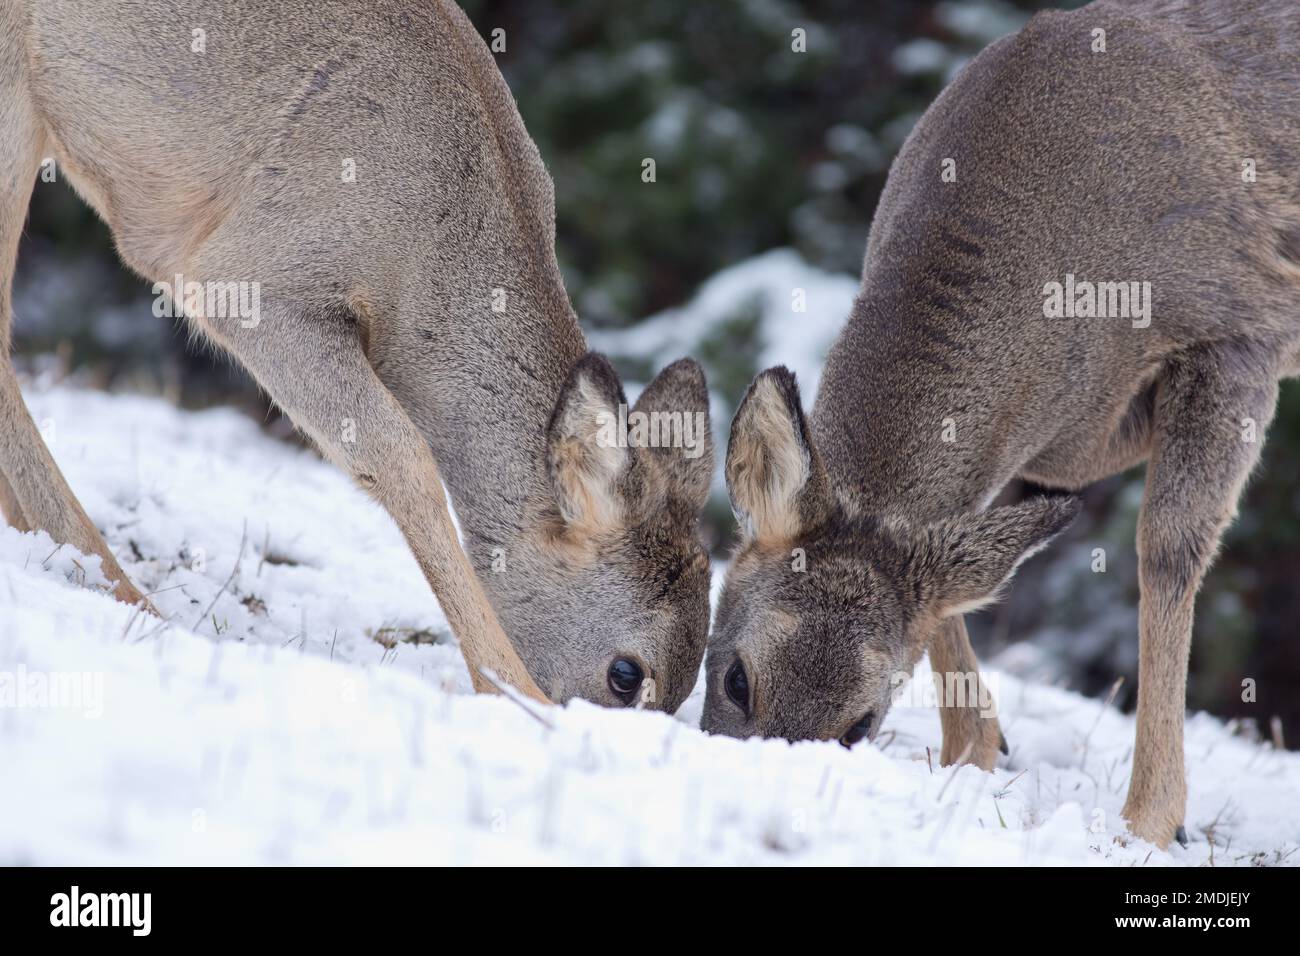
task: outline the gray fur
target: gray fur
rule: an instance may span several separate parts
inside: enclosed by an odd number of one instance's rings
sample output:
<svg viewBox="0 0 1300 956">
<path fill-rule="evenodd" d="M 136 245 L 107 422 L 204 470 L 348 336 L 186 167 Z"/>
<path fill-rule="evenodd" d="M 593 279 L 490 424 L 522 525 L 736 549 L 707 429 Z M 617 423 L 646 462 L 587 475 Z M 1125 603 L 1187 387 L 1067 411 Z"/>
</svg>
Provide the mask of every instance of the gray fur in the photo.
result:
<svg viewBox="0 0 1300 956">
<path fill-rule="evenodd" d="M 192 317 L 195 328 L 242 363 L 302 430 L 392 513 L 456 629 L 477 687 L 488 688 L 479 667 L 488 667 L 534 696 L 562 700 L 576 694 L 614 703 L 603 676 L 614 656 L 634 655 L 656 680 L 655 706 L 675 707 L 692 686 L 707 626 L 707 566 L 694 525 L 701 498 L 659 451 L 633 449 L 647 499 L 667 503 L 659 513 L 629 507 L 618 526 L 579 530 L 563 526 L 547 464 L 547 429 L 566 381 L 587 352 L 554 258 L 554 187 L 491 55 L 461 11 L 446 0 L 203 2 L 196 0 L 0 0 L 0 282 L 0 341 L 8 342 L 8 284 L 19 230 L 39 160 L 48 154 L 111 228 L 124 261 L 148 280 L 259 281 L 264 315 L 255 329 L 213 316 Z M 1 503 L 21 520 L 101 557 L 123 600 L 141 601 L 63 482 L 31 423 L 11 372 L 0 372 Z M 699 369 L 687 364 L 664 373 L 669 386 L 689 377 L 696 386 L 675 396 L 707 411 Z M 457 543 L 442 499 L 443 478 L 462 523 L 472 568 Z M 206 54 L 190 52 L 194 29 L 205 30 Z M 503 634 L 497 616 L 524 658 L 526 673 Z M 345 182 L 344 161 L 355 162 L 355 182 Z"/>
<path fill-rule="evenodd" d="M 826 469 L 836 506 L 790 542 L 746 541 L 730 573 L 709 651 L 705 728 L 823 738 L 839 736 L 867 708 L 884 713 L 880 674 L 912 665 L 927 647 L 936 671 L 975 667 L 964 628 L 942 602 L 991 595 L 1008 553 L 1032 549 L 1062 525 L 1068 505 L 1039 502 L 979 514 L 1013 477 L 1071 491 L 1148 459 L 1147 489 L 1138 532 L 1142 600 L 1138 738 L 1125 816 L 1134 832 L 1164 846 L 1183 822 L 1182 727 L 1193 599 L 1255 462 L 1276 400 L 1277 380 L 1300 370 L 1300 8 L 1287 0 L 1102 0 L 1076 11 L 1041 13 L 1017 34 L 992 44 L 958 75 L 922 118 L 895 162 L 868 240 L 861 293 L 829 357 L 806 440 Z M 1152 283 L 1152 322 L 1143 329 L 1122 318 L 1045 318 L 1044 286 L 1069 272 L 1093 281 L 1146 280 Z M 944 758 L 992 765 L 1000 738 L 996 721 L 944 710 Z M 747 722 L 722 691 L 722 677 L 741 648 L 754 659 L 759 692 L 789 708 L 764 725 Z M 962 595 L 925 570 L 965 532 L 966 570 L 986 565 Z M 730 458 L 762 461 L 763 451 L 736 445 L 734 426 Z M 790 571 L 792 547 L 808 550 L 807 574 Z M 1105 29 L 1107 53 L 1092 53 L 1093 29 Z M 956 160 L 957 182 L 941 181 L 943 159 Z M 1242 182 L 1245 159 L 1255 159 L 1258 181 Z M 1243 441 L 1243 419 L 1257 423 L 1257 441 Z M 940 440 L 949 419 L 956 441 Z"/>
</svg>

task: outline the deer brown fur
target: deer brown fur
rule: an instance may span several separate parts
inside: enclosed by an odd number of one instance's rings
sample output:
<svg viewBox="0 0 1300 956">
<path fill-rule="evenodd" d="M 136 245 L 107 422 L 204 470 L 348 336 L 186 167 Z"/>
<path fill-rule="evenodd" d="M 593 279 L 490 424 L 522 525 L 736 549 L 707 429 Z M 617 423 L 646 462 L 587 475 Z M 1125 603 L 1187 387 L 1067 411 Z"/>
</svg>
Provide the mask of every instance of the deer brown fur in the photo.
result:
<svg viewBox="0 0 1300 956">
<path fill-rule="evenodd" d="M 890 702 L 891 674 L 908 673 L 926 649 L 938 674 L 976 670 L 961 614 L 994 597 L 1018 562 L 1065 527 L 1075 510 L 1070 499 L 1050 498 L 985 510 L 1016 477 L 1071 491 L 1146 461 L 1146 489 L 1136 536 L 1141 596 L 1137 741 L 1124 815 L 1133 833 L 1164 846 L 1181 831 L 1186 806 L 1182 721 L 1194 599 L 1259 453 L 1282 379 L 1300 371 L 1300 8 L 1287 0 L 1102 0 L 1075 11 L 1040 13 L 1018 33 L 994 43 L 963 69 L 917 124 L 894 164 L 871 230 L 860 293 L 828 360 L 814 409 L 805 421 L 793 377 L 779 368 L 760 375 L 737 412 L 727 456 L 727 483 L 747 534 L 724 589 L 707 658 L 706 730 L 852 741 L 877 732 Z M 1146 281 L 1152 293 L 1147 317 L 1047 317 L 1049 288 L 1070 274 L 1091 282 Z M 1001 739 L 996 716 L 967 707 L 943 708 L 944 760 L 993 765 Z"/>
<path fill-rule="evenodd" d="M 460 640 L 476 688 L 485 689 L 484 667 L 537 699 L 632 702 L 610 690 L 607 669 L 620 657 L 635 662 L 655 690 L 635 697 L 673 710 L 694 685 L 707 628 L 708 563 L 695 531 L 710 469 L 711 451 L 686 460 L 682 449 L 586 448 L 589 420 L 615 412 L 623 392 L 609 363 L 588 352 L 561 281 L 555 255 L 553 186 L 492 56 L 461 11 L 447 0 L 406 0 L 200 3 L 196 0 L 0 0 L 0 342 L 9 343 L 11 274 L 35 174 L 48 157 L 110 226 L 124 262 L 154 282 L 257 282 L 262 314 L 256 323 L 210 314 L 191 301 L 190 323 L 247 369 L 308 437 L 392 514 Z M 14 372 L 0 367 L 0 506 L 18 527 L 39 528 L 99 559 L 122 601 L 143 601 L 64 482 L 25 407 Z M 646 390 L 637 408 L 707 414 L 707 395 L 700 367 L 686 360 L 672 365 Z M 461 549 L 444 498 L 444 480 L 462 522 L 467 553 Z M 599 455 L 604 468 L 587 469 L 582 454 Z"/>
</svg>

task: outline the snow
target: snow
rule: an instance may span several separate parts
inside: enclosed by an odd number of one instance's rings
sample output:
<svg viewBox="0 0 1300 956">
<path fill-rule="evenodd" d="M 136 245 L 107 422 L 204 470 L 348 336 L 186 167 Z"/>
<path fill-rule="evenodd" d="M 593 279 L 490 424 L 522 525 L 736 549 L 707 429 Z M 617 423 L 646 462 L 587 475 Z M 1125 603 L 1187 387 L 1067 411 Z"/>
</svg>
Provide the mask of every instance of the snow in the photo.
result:
<svg viewBox="0 0 1300 956">
<path fill-rule="evenodd" d="M 699 691 L 677 715 L 605 710 L 582 702 L 532 713 L 507 699 L 475 696 L 444 620 L 390 518 L 314 454 L 273 440 L 235 411 L 184 412 L 152 399 L 47 384 L 28 387 L 27 400 L 67 478 L 137 584 L 151 592 L 168 625 L 141 616 L 105 595 L 98 561 L 57 546 L 44 533 L 0 532 L 0 863 L 71 864 L 314 863 L 965 864 L 1202 865 L 1297 863 L 1300 757 L 1234 736 L 1220 721 L 1198 714 L 1188 724 L 1191 847 L 1164 852 L 1125 835 L 1119 813 L 1130 768 L 1133 721 L 1102 703 L 991 671 L 1012 753 L 995 772 L 937 767 L 940 724 L 924 693 L 894 705 L 878 743 L 847 751 L 835 744 L 711 738 L 698 731 Z"/>
<path fill-rule="evenodd" d="M 591 349 L 652 359 L 657 369 L 685 355 L 696 354 L 721 323 L 736 317 L 738 305 L 749 305 L 757 309 L 758 325 L 755 333 L 761 342 L 758 370 L 783 363 L 795 373 L 807 405 L 816 393 L 824 357 L 847 318 L 859 286 L 858 280 L 847 275 L 824 271 L 806 263 L 795 250 L 783 248 L 765 252 L 721 271 L 706 281 L 687 305 L 657 314 L 629 328 L 615 331 L 590 331 L 587 336 Z"/>
</svg>

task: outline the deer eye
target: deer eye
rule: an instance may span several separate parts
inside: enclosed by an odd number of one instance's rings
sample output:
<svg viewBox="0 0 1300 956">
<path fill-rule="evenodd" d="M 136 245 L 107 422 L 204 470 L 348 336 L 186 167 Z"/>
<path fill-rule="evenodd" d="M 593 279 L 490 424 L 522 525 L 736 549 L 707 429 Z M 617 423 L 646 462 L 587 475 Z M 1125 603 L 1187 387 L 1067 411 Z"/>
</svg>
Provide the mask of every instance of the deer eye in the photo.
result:
<svg viewBox="0 0 1300 956">
<path fill-rule="evenodd" d="M 868 736 L 871 730 L 875 718 L 874 711 L 869 711 L 840 738 L 840 742 L 844 747 L 849 748 Z"/>
<path fill-rule="evenodd" d="M 608 685 L 611 691 L 625 703 L 629 703 L 643 681 L 643 673 L 640 666 L 634 662 L 625 658 L 618 658 L 610 666 L 608 673 Z"/>
<path fill-rule="evenodd" d="M 731 666 L 724 677 L 724 687 L 729 699 L 739 707 L 748 717 L 749 709 L 749 687 L 746 672 L 740 660 L 736 660 Z"/>
</svg>

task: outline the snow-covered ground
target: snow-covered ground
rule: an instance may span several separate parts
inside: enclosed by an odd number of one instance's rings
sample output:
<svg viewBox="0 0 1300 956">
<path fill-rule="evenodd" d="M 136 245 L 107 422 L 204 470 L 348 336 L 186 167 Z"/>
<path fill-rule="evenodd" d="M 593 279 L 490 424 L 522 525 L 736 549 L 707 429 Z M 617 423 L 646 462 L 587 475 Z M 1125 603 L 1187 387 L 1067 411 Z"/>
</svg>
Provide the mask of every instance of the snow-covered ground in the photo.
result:
<svg viewBox="0 0 1300 956">
<path fill-rule="evenodd" d="M 158 400 L 34 384 L 27 399 L 70 482 L 137 584 L 150 592 L 170 623 L 163 627 L 104 596 L 97 561 L 56 546 L 45 534 L 0 530 L 0 863 L 79 864 L 150 863 L 952 863 L 1173 865 L 1298 863 L 1300 757 L 1235 737 L 1220 722 L 1200 714 L 1188 722 L 1191 847 L 1166 853 L 1125 836 L 1119 814 L 1131 759 L 1132 719 L 1064 690 L 1027 685 L 993 671 L 1012 753 L 994 773 L 938 768 L 939 724 L 932 707 L 895 705 L 878 747 L 708 738 L 696 728 L 700 699 L 694 696 L 676 717 L 574 704 L 532 715 L 508 700 L 470 695 L 468 676 L 436 605 L 390 519 L 329 465 L 267 436 L 235 411 L 181 412 Z"/>
</svg>

